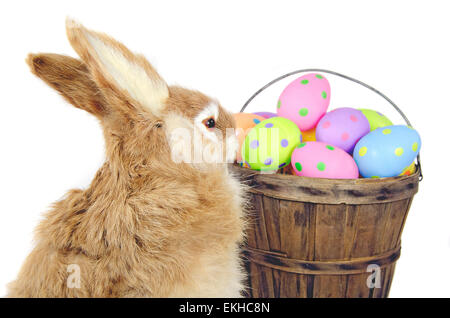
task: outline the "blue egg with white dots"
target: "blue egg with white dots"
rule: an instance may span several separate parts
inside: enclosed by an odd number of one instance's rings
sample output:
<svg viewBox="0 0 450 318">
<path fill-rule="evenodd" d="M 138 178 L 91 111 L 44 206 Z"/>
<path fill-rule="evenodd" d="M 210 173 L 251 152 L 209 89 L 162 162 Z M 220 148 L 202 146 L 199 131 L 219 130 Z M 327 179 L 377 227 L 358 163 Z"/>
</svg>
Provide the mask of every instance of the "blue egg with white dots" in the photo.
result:
<svg viewBox="0 0 450 318">
<path fill-rule="evenodd" d="M 418 155 L 421 147 L 421 140 L 417 131 L 409 126 L 399 125 L 393 125 L 375 129 L 360 139 L 355 146 L 353 153 L 353 157 L 358 167 L 360 174 L 366 178 L 373 178 L 392 177 L 400 175 L 406 168 L 408 168 Z"/>
</svg>

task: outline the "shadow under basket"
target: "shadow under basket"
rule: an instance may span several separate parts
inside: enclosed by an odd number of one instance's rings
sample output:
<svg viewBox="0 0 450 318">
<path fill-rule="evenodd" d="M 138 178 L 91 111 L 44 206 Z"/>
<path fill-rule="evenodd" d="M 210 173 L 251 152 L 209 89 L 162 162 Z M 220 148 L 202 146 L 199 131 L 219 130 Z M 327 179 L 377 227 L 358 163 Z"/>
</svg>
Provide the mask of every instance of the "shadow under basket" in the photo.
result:
<svg viewBox="0 0 450 318">
<path fill-rule="evenodd" d="M 281 174 L 262 174 L 233 164 L 231 170 L 250 186 L 251 207 L 247 232 L 247 244 L 243 249 L 248 275 L 248 297 L 298 297 L 305 298 L 328 297 L 359 297 L 372 298 L 387 297 L 393 277 L 396 262 L 400 255 L 402 230 L 414 196 L 418 192 L 419 174 L 390 178 L 342 180 L 320 179 Z"/>
</svg>

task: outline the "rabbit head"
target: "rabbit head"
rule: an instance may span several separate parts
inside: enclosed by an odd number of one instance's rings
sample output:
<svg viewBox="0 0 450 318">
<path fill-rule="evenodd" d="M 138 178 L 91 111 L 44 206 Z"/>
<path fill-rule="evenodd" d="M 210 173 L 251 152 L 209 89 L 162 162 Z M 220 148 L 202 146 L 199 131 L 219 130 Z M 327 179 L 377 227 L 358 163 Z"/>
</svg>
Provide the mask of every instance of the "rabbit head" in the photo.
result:
<svg viewBox="0 0 450 318">
<path fill-rule="evenodd" d="M 53 54 L 29 55 L 28 62 L 33 72 L 58 91 L 72 104 L 91 113 L 99 119 L 104 129 L 108 159 L 117 159 L 120 164 L 132 165 L 164 163 L 166 165 L 182 163 L 202 168 L 219 163 L 233 162 L 237 147 L 237 142 L 233 131 L 234 125 L 233 117 L 216 100 L 198 92 L 175 86 L 169 86 L 144 57 L 133 53 L 123 45 L 106 35 L 89 30 L 69 18 L 66 22 L 67 35 L 72 46 L 80 57 L 82 61 L 65 56 Z"/>
</svg>

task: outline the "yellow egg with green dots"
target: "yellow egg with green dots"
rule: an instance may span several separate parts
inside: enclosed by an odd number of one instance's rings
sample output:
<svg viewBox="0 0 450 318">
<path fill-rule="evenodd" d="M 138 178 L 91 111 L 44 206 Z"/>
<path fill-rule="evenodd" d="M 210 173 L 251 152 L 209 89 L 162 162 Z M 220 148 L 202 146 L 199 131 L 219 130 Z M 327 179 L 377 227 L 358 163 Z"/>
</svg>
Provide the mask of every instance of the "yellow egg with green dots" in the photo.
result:
<svg viewBox="0 0 450 318">
<path fill-rule="evenodd" d="M 297 125 L 288 119 L 281 117 L 273 117 L 260 122 L 247 135 L 241 149 L 244 166 L 248 167 L 254 170 L 267 171 L 277 170 L 290 164 L 291 155 L 296 146 L 301 142 L 301 133 Z"/>
<path fill-rule="evenodd" d="M 372 131 L 378 128 L 394 125 L 393 124 L 386 116 L 379 112 L 374 110 L 368 109 L 359 109 L 367 119 L 369 122 L 370 127 L 370 131 Z"/>
</svg>

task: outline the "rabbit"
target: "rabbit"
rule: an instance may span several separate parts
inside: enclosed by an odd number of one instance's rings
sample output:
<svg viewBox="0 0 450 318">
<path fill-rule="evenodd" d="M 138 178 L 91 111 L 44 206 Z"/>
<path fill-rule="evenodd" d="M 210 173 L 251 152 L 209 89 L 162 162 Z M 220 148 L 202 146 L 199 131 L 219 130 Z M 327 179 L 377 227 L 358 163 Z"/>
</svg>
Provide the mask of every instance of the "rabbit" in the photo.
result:
<svg viewBox="0 0 450 318">
<path fill-rule="evenodd" d="M 233 162 L 237 146 L 235 134 L 228 134 L 223 138 L 227 129 L 235 126 L 232 115 L 221 106 L 218 101 L 199 92 L 167 84 L 144 57 L 133 53 L 122 44 L 108 36 L 88 29 L 71 19 L 66 19 L 66 28 L 68 39 L 81 60 L 58 54 L 29 54 L 27 61 L 33 73 L 61 94 L 67 101 L 97 117 L 103 129 L 106 148 L 106 160 L 86 190 L 71 190 L 49 210 L 35 231 L 35 246 L 20 269 L 17 279 L 8 285 L 8 297 L 239 297 L 243 296 L 245 273 L 240 256 L 240 246 L 245 238 L 246 214 L 245 186 L 227 170 L 227 163 Z M 181 136 L 187 132 L 203 137 L 203 148 L 194 150 Z M 199 163 L 189 158 L 202 152 L 219 157 L 224 160 Z M 175 134 L 182 128 L 183 134 Z"/>
</svg>

